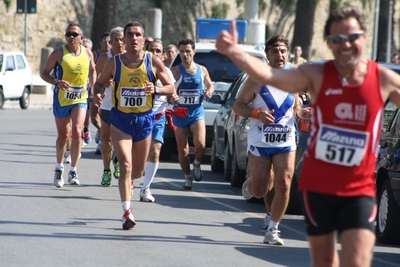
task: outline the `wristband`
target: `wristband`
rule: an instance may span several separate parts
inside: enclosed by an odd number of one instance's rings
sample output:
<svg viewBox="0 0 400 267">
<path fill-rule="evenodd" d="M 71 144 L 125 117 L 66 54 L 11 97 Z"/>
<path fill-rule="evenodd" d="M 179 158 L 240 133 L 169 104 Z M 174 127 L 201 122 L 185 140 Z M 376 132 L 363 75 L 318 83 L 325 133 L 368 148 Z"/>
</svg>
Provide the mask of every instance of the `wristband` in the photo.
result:
<svg viewBox="0 0 400 267">
<path fill-rule="evenodd" d="M 55 79 L 54 81 L 54 85 L 57 86 L 57 85 L 60 80 L 59 79 Z"/>
<path fill-rule="evenodd" d="M 258 119 L 259 114 L 261 110 L 262 109 L 254 109 L 253 108 L 251 117 L 255 119 Z"/>
</svg>

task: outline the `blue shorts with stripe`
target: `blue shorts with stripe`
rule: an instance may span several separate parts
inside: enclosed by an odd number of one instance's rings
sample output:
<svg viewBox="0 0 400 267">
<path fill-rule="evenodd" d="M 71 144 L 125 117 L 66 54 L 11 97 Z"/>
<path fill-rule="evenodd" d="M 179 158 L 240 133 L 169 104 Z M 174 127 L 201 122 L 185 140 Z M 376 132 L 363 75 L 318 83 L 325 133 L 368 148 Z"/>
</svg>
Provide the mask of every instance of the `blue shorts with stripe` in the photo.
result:
<svg viewBox="0 0 400 267">
<path fill-rule="evenodd" d="M 152 133 L 152 140 L 158 141 L 159 142 L 163 144 L 164 143 L 164 139 L 166 120 L 166 115 L 164 114 L 155 122 Z"/>
<path fill-rule="evenodd" d="M 131 135 L 133 141 L 138 142 L 142 140 L 147 138 L 152 132 L 154 124 L 154 114 L 152 110 L 147 112 L 139 113 L 125 113 L 120 111 L 115 108 L 112 108 L 110 114 L 110 124 L 122 131 L 130 135 Z"/>
<path fill-rule="evenodd" d="M 198 121 L 206 119 L 204 117 L 204 107 L 202 106 L 200 106 L 196 108 L 188 108 L 188 116 L 184 117 L 172 116 L 173 121 L 174 125 L 180 128 L 189 128 Z"/>
</svg>

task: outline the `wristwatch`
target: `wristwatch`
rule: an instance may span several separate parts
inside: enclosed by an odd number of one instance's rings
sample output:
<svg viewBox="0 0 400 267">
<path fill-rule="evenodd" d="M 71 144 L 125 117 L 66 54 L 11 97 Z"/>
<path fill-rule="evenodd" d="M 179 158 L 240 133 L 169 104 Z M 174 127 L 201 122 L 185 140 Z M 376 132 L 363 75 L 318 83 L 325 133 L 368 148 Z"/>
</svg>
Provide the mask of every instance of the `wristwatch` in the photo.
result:
<svg viewBox="0 0 400 267">
<path fill-rule="evenodd" d="M 57 86 L 57 85 L 60 80 L 59 79 L 55 79 L 54 81 L 54 85 Z"/>
</svg>

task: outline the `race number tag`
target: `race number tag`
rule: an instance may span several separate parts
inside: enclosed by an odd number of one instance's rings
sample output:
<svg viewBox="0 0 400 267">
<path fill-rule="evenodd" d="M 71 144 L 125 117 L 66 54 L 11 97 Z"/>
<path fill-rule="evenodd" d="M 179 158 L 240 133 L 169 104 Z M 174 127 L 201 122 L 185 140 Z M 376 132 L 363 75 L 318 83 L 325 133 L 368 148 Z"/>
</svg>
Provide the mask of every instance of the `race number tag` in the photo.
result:
<svg viewBox="0 0 400 267">
<path fill-rule="evenodd" d="M 65 91 L 65 98 L 69 100 L 77 100 L 82 99 L 84 91 L 84 86 L 71 86 L 66 90 Z"/>
<path fill-rule="evenodd" d="M 369 133 L 361 131 L 357 131 L 343 128 L 325 125 L 322 125 L 318 133 L 316 145 L 316 158 L 323 161 L 334 164 L 346 166 L 351 166 L 360 165 L 364 157 L 369 138 Z"/>
<path fill-rule="evenodd" d="M 141 107 L 146 106 L 147 100 L 146 94 L 145 92 L 145 88 L 133 88 L 121 87 L 120 94 L 121 92 L 119 104 L 122 107 Z"/>
<path fill-rule="evenodd" d="M 271 146 L 275 146 L 282 143 L 286 142 L 288 140 L 288 136 L 290 132 L 290 128 L 286 126 L 278 124 L 263 124 L 262 131 L 261 141 Z"/>
<path fill-rule="evenodd" d="M 198 89 L 179 89 L 179 104 L 188 105 L 194 105 L 199 104 L 200 94 Z"/>
</svg>

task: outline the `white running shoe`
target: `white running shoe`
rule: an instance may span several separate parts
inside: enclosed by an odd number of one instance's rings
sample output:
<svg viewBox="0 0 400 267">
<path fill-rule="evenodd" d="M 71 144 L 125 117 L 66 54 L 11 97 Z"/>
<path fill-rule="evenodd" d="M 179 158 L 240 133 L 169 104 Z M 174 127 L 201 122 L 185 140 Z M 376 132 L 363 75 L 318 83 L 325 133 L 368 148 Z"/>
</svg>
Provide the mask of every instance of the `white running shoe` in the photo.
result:
<svg viewBox="0 0 400 267">
<path fill-rule="evenodd" d="M 74 185 L 80 185 L 80 181 L 78 180 L 78 176 L 76 172 L 77 171 L 70 171 L 68 174 L 68 180 L 69 184 Z"/>
<path fill-rule="evenodd" d="M 248 186 L 248 184 L 250 180 L 250 178 L 247 178 L 243 184 L 242 185 L 242 196 L 243 196 L 245 200 L 249 200 L 249 199 L 253 198 L 253 196 L 250 192 Z"/>
<path fill-rule="evenodd" d="M 193 177 L 185 177 L 185 182 L 183 188 L 186 190 L 191 190 L 193 181 Z"/>
<path fill-rule="evenodd" d="M 101 155 L 102 153 L 102 145 L 103 145 L 101 141 L 100 141 L 97 146 L 96 149 L 95 154 L 97 155 Z"/>
<path fill-rule="evenodd" d="M 64 157 L 64 163 L 69 163 L 67 164 L 71 163 L 71 155 L 69 150 L 67 150 L 66 152 L 65 150 Z"/>
<path fill-rule="evenodd" d="M 58 188 L 59 188 L 63 187 L 64 183 L 63 176 L 63 169 L 59 170 L 55 170 L 54 177 L 54 185 Z"/>
<path fill-rule="evenodd" d="M 271 216 L 268 214 L 267 214 L 264 219 L 264 221 L 262 227 L 264 229 L 268 229 L 270 221 Z"/>
<path fill-rule="evenodd" d="M 98 129 L 95 136 L 95 143 L 97 143 L 98 144 L 100 140 L 100 130 Z"/>
<path fill-rule="evenodd" d="M 155 198 L 153 197 L 151 193 L 150 188 L 145 188 L 145 189 L 140 191 L 140 201 L 147 202 L 155 202 Z"/>
<path fill-rule="evenodd" d="M 203 177 L 202 170 L 201 172 L 200 164 L 197 165 L 193 163 L 193 170 L 195 182 L 196 180 L 197 182 L 202 181 Z"/>
<path fill-rule="evenodd" d="M 268 229 L 265 234 L 265 236 L 263 242 L 264 243 L 274 245 L 284 245 L 284 241 L 280 238 L 280 234 L 279 236 L 280 231 L 275 228 L 271 228 L 273 229 Z"/>
<path fill-rule="evenodd" d="M 136 223 L 130 209 L 127 210 L 126 209 L 122 218 L 122 227 L 124 230 L 128 230 L 132 228 L 136 225 Z"/>
</svg>

